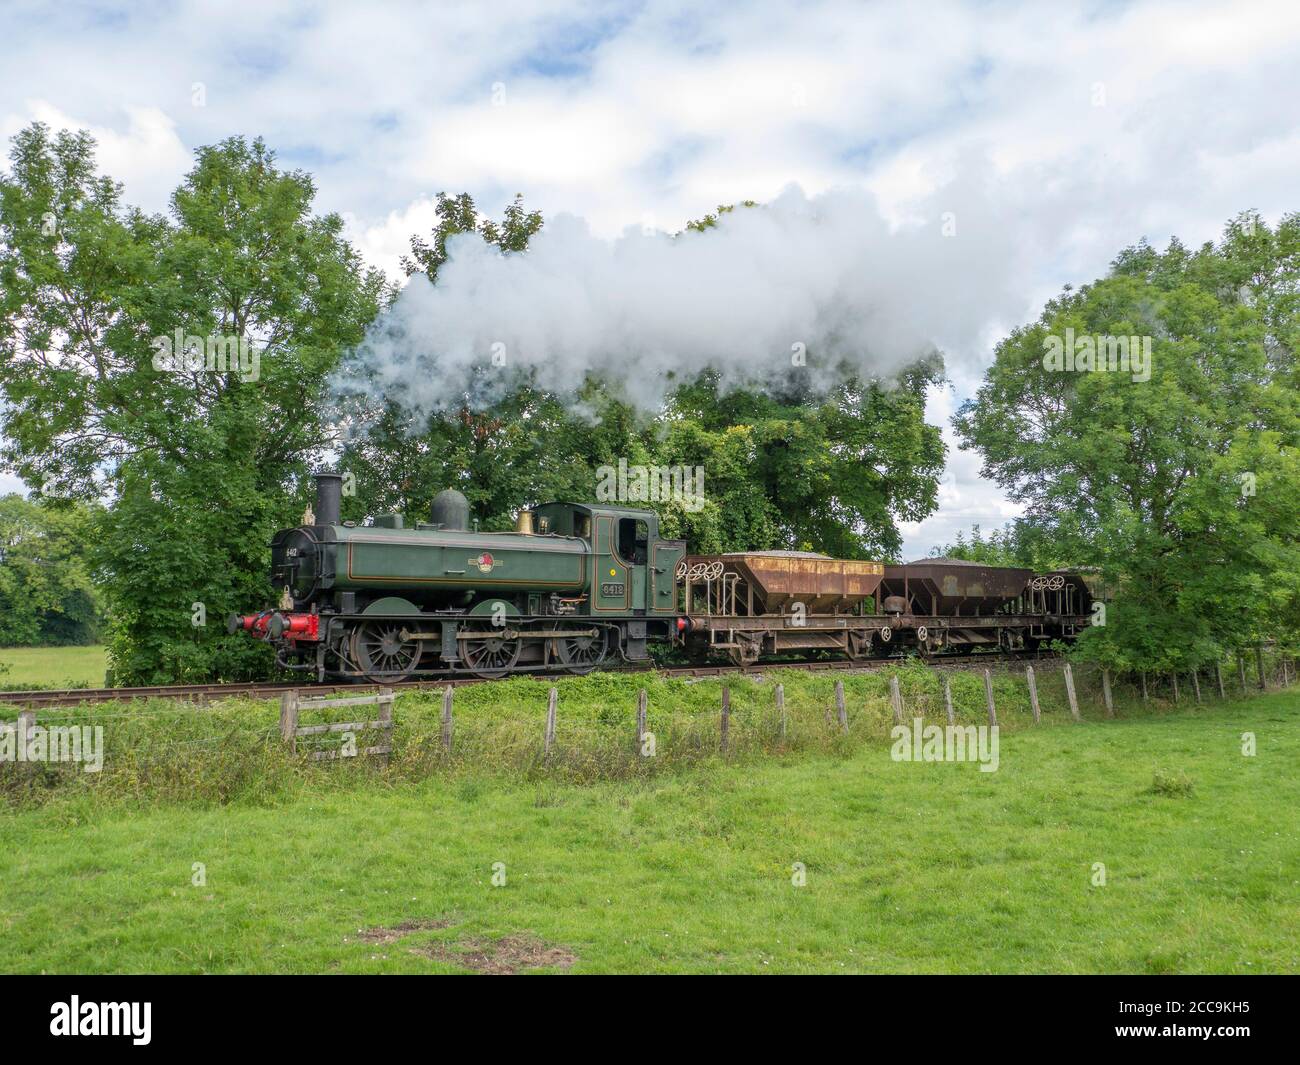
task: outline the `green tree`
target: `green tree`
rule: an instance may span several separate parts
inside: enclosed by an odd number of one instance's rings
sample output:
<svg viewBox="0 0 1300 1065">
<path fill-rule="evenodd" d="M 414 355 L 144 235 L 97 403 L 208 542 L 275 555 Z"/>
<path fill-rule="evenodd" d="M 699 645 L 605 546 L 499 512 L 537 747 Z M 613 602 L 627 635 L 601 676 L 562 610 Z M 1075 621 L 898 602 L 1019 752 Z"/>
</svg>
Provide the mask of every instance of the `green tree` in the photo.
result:
<svg viewBox="0 0 1300 1065">
<path fill-rule="evenodd" d="M 92 644 L 98 637 L 102 619 L 100 597 L 92 580 L 88 557 L 98 510 L 85 505 L 42 505 L 14 493 L 0 497 L 0 646 Z"/>
<path fill-rule="evenodd" d="M 172 197 L 169 217 L 149 216 L 122 203 L 122 187 L 96 172 L 92 138 L 33 125 L 14 137 L 11 175 L 0 179 L 0 388 L 5 396 L 3 464 L 46 495 L 110 500 L 95 540 L 111 622 L 108 648 L 119 682 L 249 677 L 267 669 L 264 646 L 224 634 L 222 614 L 267 602 L 274 595 L 266 577 L 270 533 L 298 518 L 307 496 L 302 477 L 333 440 L 322 406 L 324 383 L 345 348 L 358 342 L 383 297 L 383 280 L 344 242 L 339 216 L 311 214 L 314 186 L 308 174 L 281 170 L 265 143 L 236 137 L 197 151 L 195 166 Z M 259 361 L 236 373 L 216 362 L 158 363 L 177 331 L 219 355 L 242 340 Z"/>
<path fill-rule="evenodd" d="M 1300 553 L 1295 516 L 1300 510 L 1300 384 L 1296 361 L 1300 283 L 1300 216 L 1290 215 L 1272 230 L 1254 213 L 1230 222 L 1221 240 L 1192 252 L 1176 241 L 1161 253 L 1143 243 L 1121 252 L 1108 276 L 1049 302 L 1038 321 L 1016 330 L 1000 346 L 982 387 L 955 419 L 964 447 L 980 450 L 988 474 L 1028 508 L 1025 521 L 1072 564 L 1096 564 L 1118 595 L 1104 625 L 1088 631 L 1082 651 L 1114 666 L 1147 669 L 1185 668 L 1211 660 L 1222 651 L 1271 637 L 1293 641 L 1300 626 Z M 1150 379 L 1131 372 L 1053 372 L 1044 361 L 1069 328 L 1083 336 L 1151 338 Z"/>
<path fill-rule="evenodd" d="M 959 531 L 954 542 L 934 549 L 931 553 L 933 557 L 945 557 L 980 562 L 988 565 L 1030 568 L 1041 571 L 1078 567 L 1079 563 L 1061 555 L 1049 537 L 1044 535 L 1039 527 L 1016 519 L 985 535 L 979 524 L 973 524 L 969 535 Z"/>
<path fill-rule="evenodd" d="M 447 258 L 446 242 L 454 235 L 477 232 L 485 242 L 505 252 L 525 251 L 532 236 L 543 228 L 543 217 L 540 211 L 528 211 L 523 208 L 522 194 L 517 194 L 505 209 L 500 223 L 480 215 L 473 199 L 467 192 L 452 197 L 443 191 L 436 194 L 435 212 L 437 220 L 429 242 L 417 235 L 411 238 L 412 255 L 402 257 L 401 262 L 408 276 L 418 272 L 424 272 L 431 283 L 436 283 L 439 270 Z"/>
<path fill-rule="evenodd" d="M 599 466 L 616 463 L 620 456 L 649 454 L 637 435 L 634 416 L 627 407 L 606 398 L 595 384 L 583 392 L 591 410 L 600 409 L 599 419 L 578 416 L 556 398 L 527 386 L 516 390 L 484 411 L 464 408 L 454 414 L 432 419 L 420 432 L 409 432 L 403 414 L 391 405 L 346 445 L 340 464 L 356 478 L 357 494 L 344 500 L 344 515 L 354 519 L 387 510 L 427 516 L 433 495 L 450 486 L 464 492 L 484 532 L 512 528 L 519 507 L 552 500 L 591 500 L 595 487 L 595 471 Z"/>
<path fill-rule="evenodd" d="M 677 390 L 669 405 L 665 458 L 678 453 L 706 468 L 709 497 L 719 505 L 721 526 L 716 540 L 701 533 L 692 538 L 708 549 L 737 550 L 771 547 L 818 550 L 839 557 L 897 558 L 902 542 L 896 520 L 919 521 L 933 511 L 945 452 L 939 429 L 924 422 L 925 389 L 941 381 L 941 368 L 936 360 L 913 365 L 890 389 L 864 384 L 849 374 L 825 396 L 790 390 L 720 392 L 711 373 Z"/>
</svg>

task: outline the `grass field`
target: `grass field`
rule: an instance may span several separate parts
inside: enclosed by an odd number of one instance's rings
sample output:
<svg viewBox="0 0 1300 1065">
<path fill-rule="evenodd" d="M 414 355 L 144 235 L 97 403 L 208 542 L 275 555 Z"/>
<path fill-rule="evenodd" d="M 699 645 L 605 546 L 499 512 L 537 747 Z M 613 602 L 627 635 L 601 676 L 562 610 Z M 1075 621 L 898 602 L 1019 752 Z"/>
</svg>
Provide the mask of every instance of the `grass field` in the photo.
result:
<svg viewBox="0 0 1300 1065">
<path fill-rule="evenodd" d="M 337 765 L 280 789 L 220 803 L 70 789 L 43 803 L 0 812 L 0 970 L 7 972 L 407 972 L 523 970 L 593 972 L 1300 972 L 1300 688 L 1225 704 L 1141 713 L 1122 706 L 1119 720 L 1072 723 L 1053 710 L 1039 727 L 1010 727 L 1002 737 L 998 772 L 982 773 L 975 764 L 894 762 L 882 732 L 865 732 L 855 745 L 704 758 L 658 774 L 579 782 L 546 774 L 455 765 L 428 774 L 390 776 Z M 1256 736 L 1257 754 L 1242 755 L 1244 732 Z M 423 712 L 398 702 L 398 720 Z M 795 886 L 796 862 L 806 870 L 806 885 Z M 804 723 L 822 720 L 814 704 Z"/>
<path fill-rule="evenodd" d="M 105 679 L 106 663 L 104 646 L 88 646 L 0 648 L 0 668 L 0 680 L 0 684 L 14 690 L 23 687 L 103 687 Z"/>
</svg>

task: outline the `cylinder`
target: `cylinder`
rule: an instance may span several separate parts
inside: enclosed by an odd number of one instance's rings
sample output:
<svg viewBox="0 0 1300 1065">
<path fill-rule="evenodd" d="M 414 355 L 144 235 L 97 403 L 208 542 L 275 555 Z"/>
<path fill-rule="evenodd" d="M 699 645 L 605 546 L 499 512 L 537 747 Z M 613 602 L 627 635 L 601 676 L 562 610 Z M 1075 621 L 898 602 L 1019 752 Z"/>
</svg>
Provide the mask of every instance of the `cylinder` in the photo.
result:
<svg viewBox="0 0 1300 1065">
<path fill-rule="evenodd" d="M 322 471 L 313 475 L 316 482 L 316 492 L 315 515 L 317 525 L 336 525 L 340 523 L 342 475 L 332 472 Z"/>
<path fill-rule="evenodd" d="M 434 498 L 431 508 L 431 523 L 446 531 L 464 532 L 469 530 L 469 503 L 465 496 L 455 489 L 447 489 L 438 493 Z"/>
</svg>

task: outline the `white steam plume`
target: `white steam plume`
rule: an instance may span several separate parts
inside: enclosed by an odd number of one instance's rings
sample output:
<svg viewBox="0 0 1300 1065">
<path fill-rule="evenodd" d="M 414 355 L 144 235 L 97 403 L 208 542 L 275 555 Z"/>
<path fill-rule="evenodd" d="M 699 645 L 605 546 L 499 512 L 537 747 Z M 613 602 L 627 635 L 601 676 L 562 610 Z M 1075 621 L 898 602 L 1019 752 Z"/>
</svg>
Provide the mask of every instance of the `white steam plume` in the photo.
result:
<svg viewBox="0 0 1300 1065">
<path fill-rule="evenodd" d="M 469 403 L 472 408 L 495 400 L 524 375 L 545 390 L 570 395 L 590 373 L 622 386 L 626 398 L 642 409 L 654 410 L 674 383 L 711 367 L 727 388 L 789 382 L 799 373 L 815 387 L 831 385 L 845 364 L 866 378 L 886 380 L 932 351 L 972 352 L 989 322 L 1009 307 L 1021 309 L 1009 266 L 1016 258 L 1012 226 L 988 207 L 1006 199 L 974 193 L 962 198 L 951 185 L 914 210 L 909 221 L 891 226 L 871 196 L 859 190 L 838 190 L 812 197 L 791 186 L 771 203 L 722 215 L 718 228 L 672 236 L 629 229 L 614 241 L 594 237 L 581 219 L 564 214 L 549 220 L 524 253 L 503 255 L 473 233 L 453 237 L 436 285 L 416 274 L 347 360 L 334 385 L 341 395 L 397 403 L 417 429 L 429 416 Z M 795 345 L 805 346 L 807 369 L 796 370 Z"/>
</svg>

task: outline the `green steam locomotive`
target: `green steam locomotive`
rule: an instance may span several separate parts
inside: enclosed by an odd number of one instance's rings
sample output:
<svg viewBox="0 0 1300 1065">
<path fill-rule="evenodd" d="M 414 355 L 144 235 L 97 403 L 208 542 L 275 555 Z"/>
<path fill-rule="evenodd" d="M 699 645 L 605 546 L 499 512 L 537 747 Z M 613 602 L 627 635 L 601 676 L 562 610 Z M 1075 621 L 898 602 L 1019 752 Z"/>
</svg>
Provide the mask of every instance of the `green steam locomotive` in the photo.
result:
<svg viewBox="0 0 1300 1065">
<path fill-rule="evenodd" d="M 521 512 L 515 533 L 471 532 L 468 503 L 461 493 L 448 489 L 434 498 L 430 520 L 407 527 L 401 514 L 380 515 L 364 527 L 340 521 L 341 474 L 317 473 L 315 511 L 303 525 L 278 532 L 272 540 L 272 581 L 284 592 L 278 609 L 229 618 L 231 632 L 242 630 L 275 643 L 281 665 L 293 670 L 390 682 L 433 671 L 498 678 L 520 670 L 559 669 L 585 674 L 609 659 L 646 660 L 649 641 L 670 638 L 678 606 L 674 574 L 685 555 L 685 542 L 659 538 L 658 517 L 653 511 L 587 504 L 551 503 Z"/>
</svg>

